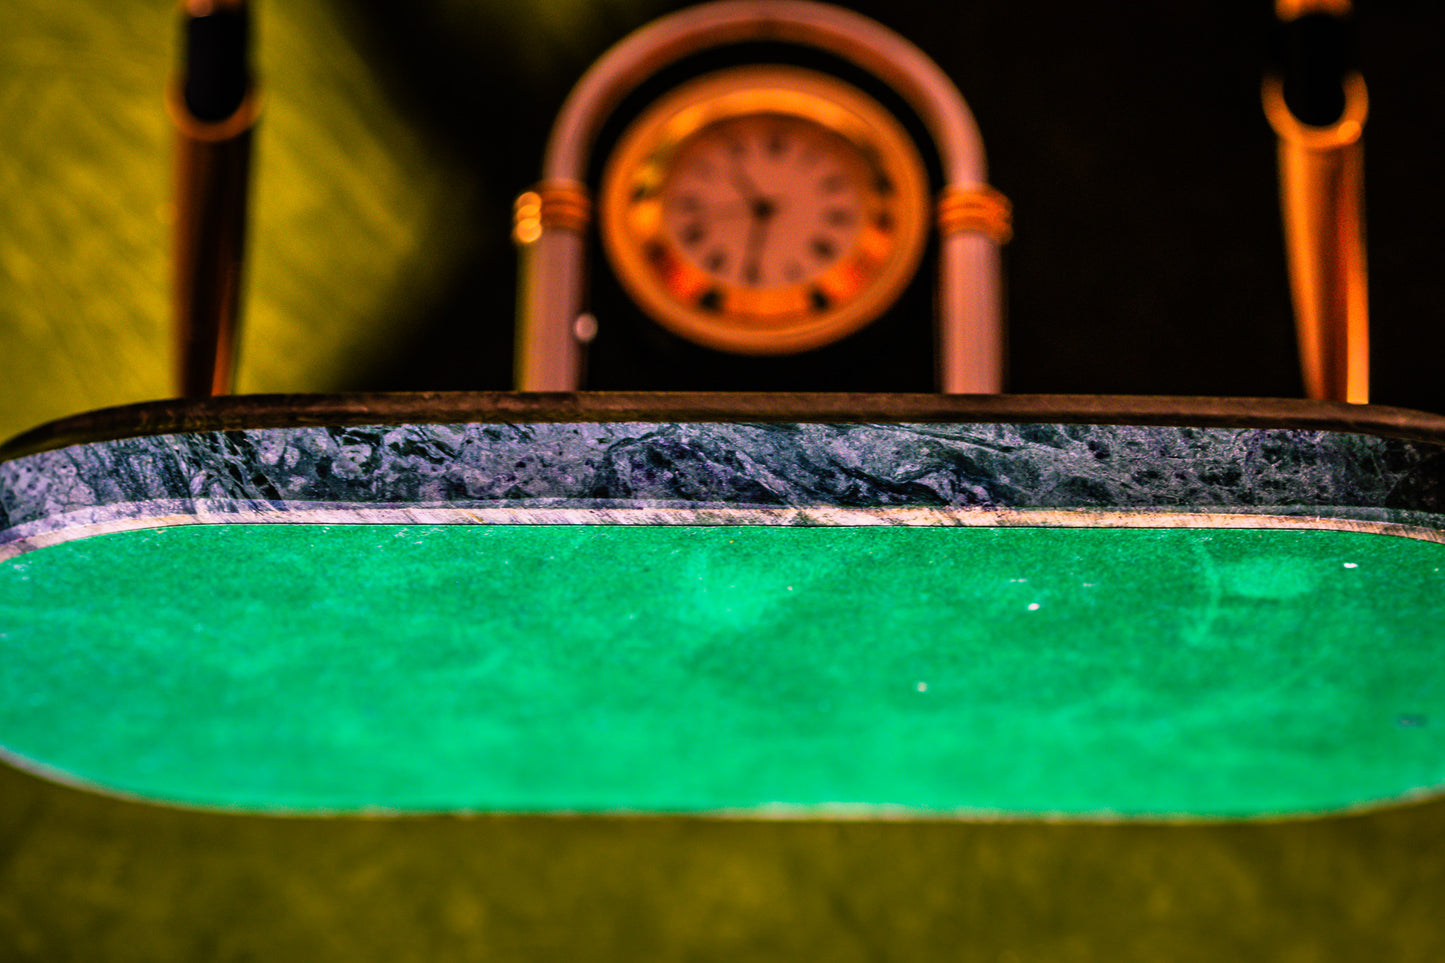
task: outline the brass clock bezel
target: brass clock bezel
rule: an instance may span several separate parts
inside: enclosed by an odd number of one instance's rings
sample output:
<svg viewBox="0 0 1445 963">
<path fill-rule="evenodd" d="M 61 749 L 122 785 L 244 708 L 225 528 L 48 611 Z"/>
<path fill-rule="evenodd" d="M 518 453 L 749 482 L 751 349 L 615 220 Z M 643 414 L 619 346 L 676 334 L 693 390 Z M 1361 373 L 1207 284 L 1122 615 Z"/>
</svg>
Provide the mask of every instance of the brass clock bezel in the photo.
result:
<svg viewBox="0 0 1445 963">
<path fill-rule="evenodd" d="M 738 354 L 777 355 L 802 352 L 840 340 L 873 322 L 901 293 L 917 271 L 926 242 L 929 220 L 927 175 L 916 145 L 900 124 L 879 102 L 841 80 L 800 67 L 754 66 L 723 70 L 687 83 L 656 101 L 625 130 L 604 169 L 599 215 L 604 250 L 625 290 L 654 320 L 680 336 L 707 347 Z M 853 245 L 820 273 L 787 286 L 755 288 L 718 278 L 691 260 L 664 227 L 663 194 L 677 154 L 697 135 L 716 123 L 760 116 L 780 117 L 820 127 L 844 143 L 867 167 L 877 185 L 865 202 L 871 214 L 886 209 L 887 219 L 864 216 Z M 695 298 L 705 291 L 718 293 L 710 310 L 697 305 Z M 829 306 L 820 310 L 810 299 L 815 288 L 827 293 Z"/>
</svg>

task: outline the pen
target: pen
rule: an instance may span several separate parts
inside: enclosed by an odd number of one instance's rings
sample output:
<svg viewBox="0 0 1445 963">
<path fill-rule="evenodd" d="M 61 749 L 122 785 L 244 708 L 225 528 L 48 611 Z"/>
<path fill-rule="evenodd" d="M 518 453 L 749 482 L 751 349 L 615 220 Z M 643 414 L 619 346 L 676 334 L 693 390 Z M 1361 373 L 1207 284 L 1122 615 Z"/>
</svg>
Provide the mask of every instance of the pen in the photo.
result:
<svg viewBox="0 0 1445 963">
<path fill-rule="evenodd" d="M 1265 78 L 1263 93 L 1266 114 L 1278 137 L 1281 198 L 1289 272 L 1304 383 L 1309 398 L 1366 404 L 1369 392 L 1369 345 L 1366 260 L 1364 247 L 1362 131 L 1368 107 L 1365 83 L 1351 62 L 1350 0 L 1276 0 L 1276 14 L 1280 24 L 1282 70 Z"/>
<path fill-rule="evenodd" d="M 183 0 L 184 60 L 181 76 L 170 86 L 166 107 L 178 129 L 174 242 L 174 311 L 179 340 L 179 390 L 182 397 L 202 397 L 230 393 L 234 380 L 252 129 L 258 113 L 258 97 L 248 63 L 249 15 L 245 0 Z"/>
</svg>

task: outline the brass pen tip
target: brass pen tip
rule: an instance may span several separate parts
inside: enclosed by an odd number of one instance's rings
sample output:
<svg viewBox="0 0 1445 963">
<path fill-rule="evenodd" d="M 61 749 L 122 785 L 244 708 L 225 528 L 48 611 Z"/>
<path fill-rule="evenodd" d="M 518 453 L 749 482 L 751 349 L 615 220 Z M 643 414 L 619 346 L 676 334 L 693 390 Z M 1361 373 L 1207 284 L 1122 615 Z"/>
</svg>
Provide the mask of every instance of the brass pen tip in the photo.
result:
<svg viewBox="0 0 1445 963">
<path fill-rule="evenodd" d="M 243 10 L 247 5 L 246 0 L 182 0 L 182 10 L 187 16 L 195 18 L 208 16 L 221 12 L 233 12 Z"/>
<path fill-rule="evenodd" d="M 183 103 L 190 116 L 200 122 L 214 124 L 231 117 L 242 108 L 252 85 L 248 54 L 250 27 L 248 10 L 242 0 L 185 0 L 184 47 Z"/>
<path fill-rule="evenodd" d="M 1288 22 L 1311 14 L 1322 14 L 1338 17 L 1346 17 L 1352 13 L 1352 0 L 1276 0 L 1275 11 L 1278 19 Z"/>
</svg>

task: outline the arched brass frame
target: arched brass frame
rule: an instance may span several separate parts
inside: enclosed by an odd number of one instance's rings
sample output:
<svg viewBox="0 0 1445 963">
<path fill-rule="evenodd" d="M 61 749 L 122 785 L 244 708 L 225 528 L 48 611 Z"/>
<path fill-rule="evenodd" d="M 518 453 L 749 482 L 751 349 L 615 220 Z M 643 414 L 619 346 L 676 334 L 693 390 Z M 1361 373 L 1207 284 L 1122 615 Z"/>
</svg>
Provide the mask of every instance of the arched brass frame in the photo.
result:
<svg viewBox="0 0 1445 963">
<path fill-rule="evenodd" d="M 1004 357 L 999 247 L 1008 234 L 1008 203 L 987 185 L 985 154 L 976 123 L 960 92 L 936 63 L 910 42 L 867 17 L 811 0 L 718 0 L 661 18 L 629 35 L 604 54 L 575 85 L 553 126 L 544 159 L 542 182 L 518 199 L 515 237 L 521 249 L 516 387 L 525 391 L 572 391 L 579 387 L 583 341 L 589 327 L 581 323 L 589 194 L 584 178 L 595 137 L 606 117 L 631 90 L 661 67 L 705 48 L 747 41 L 778 41 L 823 49 L 848 59 L 894 88 L 921 117 L 939 152 L 946 183 L 940 205 L 938 328 L 941 390 L 947 393 L 997 393 L 1002 390 Z"/>
</svg>

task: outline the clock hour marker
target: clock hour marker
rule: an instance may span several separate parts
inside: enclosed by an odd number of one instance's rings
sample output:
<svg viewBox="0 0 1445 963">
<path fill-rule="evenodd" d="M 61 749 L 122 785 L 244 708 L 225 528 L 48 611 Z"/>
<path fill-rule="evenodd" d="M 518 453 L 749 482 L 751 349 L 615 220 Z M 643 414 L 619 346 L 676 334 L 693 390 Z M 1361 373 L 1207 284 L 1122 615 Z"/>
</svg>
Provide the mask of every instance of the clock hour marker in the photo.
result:
<svg viewBox="0 0 1445 963">
<path fill-rule="evenodd" d="M 824 217 L 825 221 L 832 226 L 841 227 L 851 226 L 855 219 L 855 212 L 846 208 L 830 208 L 825 212 Z"/>
<path fill-rule="evenodd" d="M 742 274 L 743 280 L 751 286 L 758 287 L 761 281 L 761 269 L 759 264 L 754 260 L 743 266 Z"/>
<path fill-rule="evenodd" d="M 824 260 L 831 260 L 834 256 L 836 252 L 836 247 L 833 241 L 826 237 L 820 235 L 812 238 L 810 244 L 810 248 L 817 258 Z"/>
<path fill-rule="evenodd" d="M 809 291 L 809 298 L 810 304 L 814 311 L 821 312 L 828 310 L 831 306 L 832 302 L 831 298 L 822 290 L 814 285 Z"/>
<path fill-rule="evenodd" d="M 703 262 L 704 267 L 709 271 L 716 274 L 722 272 L 727 263 L 727 255 L 722 249 L 714 249 L 707 254 Z"/>
<path fill-rule="evenodd" d="M 846 181 L 843 175 L 835 172 L 823 178 L 818 184 L 824 192 L 830 194 L 839 192 L 844 188 Z"/>
<path fill-rule="evenodd" d="M 782 132 L 775 129 L 770 131 L 767 136 L 766 147 L 768 154 L 774 157 L 780 156 L 784 151 L 786 144 Z"/>
<path fill-rule="evenodd" d="M 698 296 L 697 301 L 698 306 L 704 310 L 715 313 L 721 310 L 723 294 L 721 290 L 715 286 L 707 289 Z"/>
<path fill-rule="evenodd" d="M 891 233 L 894 226 L 893 218 L 889 212 L 883 211 L 876 216 L 874 223 L 879 230 L 886 233 Z"/>
<path fill-rule="evenodd" d="M 680 239 L 686 246 L 691 247 L 695 246 L 701 242 L 707 235 L 707 231 L 701 223 L 694 222 L 686 225 L 683 229 L 680 235 Z"/>
</svg>

